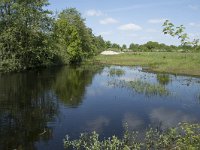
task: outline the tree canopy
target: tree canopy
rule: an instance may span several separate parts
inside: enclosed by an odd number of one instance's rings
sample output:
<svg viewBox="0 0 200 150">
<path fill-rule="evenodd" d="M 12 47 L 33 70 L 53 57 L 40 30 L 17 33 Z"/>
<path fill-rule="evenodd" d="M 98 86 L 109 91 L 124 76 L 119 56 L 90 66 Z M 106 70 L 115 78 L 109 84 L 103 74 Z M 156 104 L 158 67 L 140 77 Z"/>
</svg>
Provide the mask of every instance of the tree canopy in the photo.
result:
<svg viewBox="0 0 200 150">
<path fill-rule="evenodd" d="M 50 65 L 62 64 L 77 63 L 102 51 L 105 47 L 105 42 L 101 36 L 96 37 L 92 32 L 92 30 L 85 25 L 85 19 L 83 19 L 80 13 L 74 8 L 68 8 L 59 13 L 57 17 L 53 17 L 52 12 L 45 9 L 48 4 L 48 0 L 43 0 L 39 1 L 35 0 L 28 1 L 18 0 L 2 0 L 0 3 L 0 70 L 9 71 L 21 70 Z"/>
</svg>

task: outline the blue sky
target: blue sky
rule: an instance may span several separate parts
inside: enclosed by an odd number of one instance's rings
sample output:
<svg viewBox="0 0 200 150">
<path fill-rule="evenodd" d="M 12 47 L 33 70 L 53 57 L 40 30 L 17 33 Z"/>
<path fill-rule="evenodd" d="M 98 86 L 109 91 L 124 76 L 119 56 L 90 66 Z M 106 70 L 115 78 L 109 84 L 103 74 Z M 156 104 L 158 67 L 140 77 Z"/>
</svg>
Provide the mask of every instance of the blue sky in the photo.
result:
<svg viewBox="0 0 200 150">
<path fill-rule="evenodd" d="M 200 38 L 200 0 L 49 0 L 50 4 L 49 9 L 55 11 L 60 11 L 65 8 L 74 7 L 78 9 L 86 20 L 86 25 L 92 29 L 95 35 L 102 35 L 105 40 L 109 40 L 116 43 L 121 44 L 119 45 L 126 44 L 127 46 L 131 43 L 136 43 L 141 44 L 151 40 L 170 45 L 172 44 L 176 45 L 180 44 L 179 40 L 166 35 L 163 35 L 162 30 L 162 25 L 164 20 L 168 19 L 172 22 L 177 26 L 182 24 L 186 27 L 186 31 L 189 35 L 191 39 Z"/>
</svg>

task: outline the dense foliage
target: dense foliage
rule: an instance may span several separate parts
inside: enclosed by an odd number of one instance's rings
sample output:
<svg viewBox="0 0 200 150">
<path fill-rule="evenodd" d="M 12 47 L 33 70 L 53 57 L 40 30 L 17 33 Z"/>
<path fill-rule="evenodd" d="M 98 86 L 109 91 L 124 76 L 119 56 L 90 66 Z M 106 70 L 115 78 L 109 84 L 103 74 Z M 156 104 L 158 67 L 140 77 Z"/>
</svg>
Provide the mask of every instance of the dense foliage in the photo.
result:
<svg viewBox="0 0 200 150">
<path fill-rule="evenodd" d="M 0 5 L 0 59 L 1 59 L 0 63 L 0 67 L 7 70 L 7 71 L 12 70 L 25 69 L 33 67 L 38 66 L 46 65 L 52 58 L 52 56 L 49 47 L 49 33 L 51 29 L 51 20 L 50 16 L 49 18 L 50 12 L 42 8 L 48 4 L 47 0 L 38 1 L 34 0 L 29 1 L 17 0 L 1 0 Z"/>
<path fill-rule="evenodd" d="M 106 47 L 105 42 L 101 36 L 97 37 L 93 35 L 92 30 L 86 26 L 84 20 L 81 15 L 76 9 L 70 8 L 63 10 L 56 18 L 52 17 L 52 13 L 44 8 L 48 5 L 48 0 L 43 0 L 39 1 L 35 0 L 26 1 L 22 0 L 1 0 L 0 3 L 0 70 L 9 71 L 21 70 L 26 69 L 37 67 L 57 64 L 61 64 L 76 63 L 81 61 L 102 51 Z"/>
<path fill-rule="evenodd" d="M 191 45 L 179 45 L 181 46 L 168 45 L 161 43 L 150 41 L 146 43 L 141 45 L 132 43 L 130 44 L 129 49 L 130 51 L 141 52 L 200 52 L 200 46 L 195 46 L 195 47 Z"/>
<path fill-rule="evenodd" d="M 106 149 L 111 150 L 129 150 L 134 149 L 138 150 L 143 149 L 176 149 L 180 150 L 193 149 L 200 149 L 200 127 L 198 124 L 194 124 L 183 123 L 178 125 L 178 127 L 167 129 L 169 130 L 164 131 L 160 131 L 152 129 L 149 129 L 146 133 L 144 140 L 138 140 L 138 136 L 137 138 L 138 133 L 136 132 L 131 133 L 127 130 L 126 129 L 122 139 L 117 138 L 119 137 L 114 136 L 110 138 L 102 140 L 99 139 L 99 135 L 95 132 L 91 134 L 81 134 L 80 138 L 77 140 L 71 141 L 67 135 L 65 139 L 64 140 L 64 144 L 65 148 L 71 148 L 79 150 L 85 149 L 86 150 L 93 150 L 91 149 L 100 150 Z"/>
</svg>

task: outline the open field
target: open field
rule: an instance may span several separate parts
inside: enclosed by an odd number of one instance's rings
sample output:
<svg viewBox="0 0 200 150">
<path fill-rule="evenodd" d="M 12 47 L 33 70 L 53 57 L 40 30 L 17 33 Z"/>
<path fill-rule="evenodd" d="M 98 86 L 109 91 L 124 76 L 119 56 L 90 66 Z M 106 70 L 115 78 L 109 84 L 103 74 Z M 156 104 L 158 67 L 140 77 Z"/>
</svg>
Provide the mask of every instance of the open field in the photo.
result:
<svg viewBox="0 0 200 150">
<path fill-rule="evenodd" d="M 126 53 L 118 55 L 109 55 L 111 56 L 100 55 L 96 56 L 93 61 L 96 63 L 112 65 L 135 66 L 140 66 L 147 67 L 149 71 L 161 72 L 166 73 L 180 74 L 189 75 L 200 76 L 200 53 L 188 53 L 168 52 L 137 52 L 135 53 Z"/>
</svg>

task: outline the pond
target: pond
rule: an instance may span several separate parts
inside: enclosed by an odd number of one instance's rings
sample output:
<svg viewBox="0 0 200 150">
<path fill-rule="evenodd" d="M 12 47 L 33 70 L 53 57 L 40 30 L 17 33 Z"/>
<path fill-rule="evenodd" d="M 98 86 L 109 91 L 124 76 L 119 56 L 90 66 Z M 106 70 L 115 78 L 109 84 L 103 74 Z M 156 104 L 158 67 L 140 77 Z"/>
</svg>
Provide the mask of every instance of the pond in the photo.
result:
<svg viewBox="0 0 200 150">
<path fill-rule="evenodd" d="M 167 74 L 160 74 L 144 72 L 140 67 L 101 66 L 100 66 L 83 66 L 79 67 L 58 67 L 46 69 L 38 71 L 32 71 L 19 73 L 5 74 L 0 74 L 0 149 L 55 150 L 64 149 L 63 144 L 63 139 L 67 133 L 73 139 L 78 138 L 80 133 L 96 131 L 100 134 L 101 138 L 108 137 L 113 135 L 122 136 L 124 129 L 123 127 L 126 122 L 131 130 L 136 130 L 143 134 L 146 129 L 150 126 L 161 130 L 176 126 L 180 122 L 200 123 L 200 78 L 185 76 L 179 76 Z"/>
</svg>

